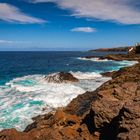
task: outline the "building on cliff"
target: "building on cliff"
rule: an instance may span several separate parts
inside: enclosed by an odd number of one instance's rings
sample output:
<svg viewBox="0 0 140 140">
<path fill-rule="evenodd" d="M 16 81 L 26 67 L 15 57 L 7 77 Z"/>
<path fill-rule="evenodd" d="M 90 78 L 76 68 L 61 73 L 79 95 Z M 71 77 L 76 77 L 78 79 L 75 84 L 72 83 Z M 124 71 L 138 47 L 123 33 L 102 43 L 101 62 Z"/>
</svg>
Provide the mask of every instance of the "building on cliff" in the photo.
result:
<svg viewBox="0 0 140 140">
<path fill-rule="evenodd" d="M 140 54 L 140 43 L 136 43 L 136 45 L 131 47 L 128 49 L 128 53 L 129 55 Z"/>
</svg>

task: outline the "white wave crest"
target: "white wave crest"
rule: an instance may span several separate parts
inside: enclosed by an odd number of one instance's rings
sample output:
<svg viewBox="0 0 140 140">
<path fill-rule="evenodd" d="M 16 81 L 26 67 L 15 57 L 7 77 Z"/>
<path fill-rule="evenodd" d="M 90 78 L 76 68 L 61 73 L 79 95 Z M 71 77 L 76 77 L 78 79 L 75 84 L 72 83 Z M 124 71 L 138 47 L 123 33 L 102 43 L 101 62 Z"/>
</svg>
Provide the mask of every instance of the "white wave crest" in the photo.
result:
<svg viewBox="0 0 140 140">
<path fill-rule="evenodd" d="M 44 80 L 43 81 L 45 75 L 31 75 L 18 78 L 16 78 L 8 82 L 5 86 L 1 86 L 0 89 L 0 101 L 1 99 L 0 106 L 1 110 L 0 111 L 0 130 L 7 128 L 13 128 L 13 127 L 19 130 L 24 130 L 27 125 L 32 122 L 31 118 L 44 113 L 52 110 L 52 108 L 62 107 L 67 105 L 72 99 L 77 97 L 77 96 L 86 92 L 87 91 L 92 91 L 99 87 L 102 84 L 108 80 L 110 79 L 108 78 L 102 77 L 101 75 L 93 72 L 89 73 L 77 72 L 71 72 L 75 77 L 79 79 L 79 82 L 73 83 L 49 83 Z M 46 107 L 47 105 L 47 109 L 45 112 L 41 110 Z"/>
<path fill-rule="evenodd" d="M 88 61 L 99 62 L 112 62 L 117 64 L 121 66 L 118 66 L 118 68 L 127 67 L 128 66 L 132 66 L 138 63 L 138 61 L 131 61 L 127 60 L 119 61 L 104 59 L 101 59 L 97 57 L 98 58 L 82 58 L 80 57 L 77 59 L 82 60 Z M 118 70 L 117 68 L 116 70 Z"/>
<path fill-rule="evenodd" d="M 105 59 L 101 59 L 97 57 L 93 58 L 86 58 L 82 57 L 84 58 L 79 57 L 78 59 L 81 60 L 89 61 L 98 62 L 104 62 L 113 61 L 111 60 Z"/>
<path fill-rule="evenodd" d="M 102 77 L 102 75 L 98 73 L 92 72 L 82 72 L 78 71 L 80 72 L 71 72 L 72 75 L 78 79 L 82 79 L 85 80 L 83 79 L 87 80 L 88 78 L 88 80 L 92 79 L 96 79 L 97 78 Z"/>
<path fill-rule="evenodd" d="M 119 61 L 119 63 L 117 60 L 116 63 L 118 62 L 119 64 L 125 66 L 132 66 L 138 63 L 138 61 L 134 61 L 122 60 L 124 61 Z"/>
</svg>

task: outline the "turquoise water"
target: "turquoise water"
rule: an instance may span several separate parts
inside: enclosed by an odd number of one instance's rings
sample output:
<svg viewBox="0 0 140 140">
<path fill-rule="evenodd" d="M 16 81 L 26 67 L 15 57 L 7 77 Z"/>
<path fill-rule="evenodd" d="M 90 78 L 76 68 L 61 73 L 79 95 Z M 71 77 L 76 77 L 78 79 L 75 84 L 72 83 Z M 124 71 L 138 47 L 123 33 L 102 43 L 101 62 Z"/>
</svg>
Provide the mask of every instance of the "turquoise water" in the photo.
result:
<svg viewBox="0 0 140 140">
<path fill-rule="evenodd" d="M 102 61 L 98 61 L 93 59 L 85 60 L 81 59 L 81 57 L 89 55 L 94 55 L 99 56 L 106 55 L 103 53 L 75 52 L 0 52 L 0 130 L 7 128 L 15 128 L 19 130 L 24 130 L 26 126 L 32 122 L 31 118 L 37 116 L 37 115 L 46 113 L 50 111 L 54 108 L 65 106 L 74 98 L 78 96 L 76 95 L 82 94 L 88 90 L 89 91 L 95 90 L 98 87 L 103 83 L 111 78 L 106 78 L 101 76 L 100 73 L 108 71 L 117 70 L 123 67 L 132 65 L 137 62 L 121 61 L 122 62 L 116 61 L 107 61 L 109 60 Z M 55 73 L 61 71 L 70 72 L 79 79 L 79 83 L 63 84 L 48 83 L 44 80 L 44 76 L 45 76 L 51 73 Z"/>
</svg>

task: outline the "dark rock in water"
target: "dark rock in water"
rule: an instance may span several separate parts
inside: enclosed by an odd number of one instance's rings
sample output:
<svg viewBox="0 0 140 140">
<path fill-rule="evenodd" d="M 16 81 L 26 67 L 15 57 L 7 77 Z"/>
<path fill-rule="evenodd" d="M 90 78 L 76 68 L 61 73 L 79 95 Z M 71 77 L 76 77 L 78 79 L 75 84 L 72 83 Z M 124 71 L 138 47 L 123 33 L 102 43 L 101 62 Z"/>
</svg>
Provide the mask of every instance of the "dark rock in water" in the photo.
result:
<svg viewBox="0 0 140 140">
<path fill-rule="evenodd" d="M 102 76 L 108 77 L 112 77 L 116 72 L 117 71 L 111 71 L 113 72 L 109 72 L 101 73 Z"/>
<path fill-rule="evenodd" d="M 86 56 L 82 58 L 90 59 L 93 58 L 97 58 L 99 56 Z"/>
<path fill-rule="evenodd" d="M 110 60 L 121 61 L 123 59 L 121 57 L 113 55 L 108 55 L 104 58 Z"/>
<path fill-rule="evenodd" d="M 49 82 L 50 83 L 63 83 L 74 82 L 78 82 L 78 79 L 74 77 L 71 73 L 61 72 L 58 73 L 49 75 L 44 77 L 45 81 Z"/>
</svg>

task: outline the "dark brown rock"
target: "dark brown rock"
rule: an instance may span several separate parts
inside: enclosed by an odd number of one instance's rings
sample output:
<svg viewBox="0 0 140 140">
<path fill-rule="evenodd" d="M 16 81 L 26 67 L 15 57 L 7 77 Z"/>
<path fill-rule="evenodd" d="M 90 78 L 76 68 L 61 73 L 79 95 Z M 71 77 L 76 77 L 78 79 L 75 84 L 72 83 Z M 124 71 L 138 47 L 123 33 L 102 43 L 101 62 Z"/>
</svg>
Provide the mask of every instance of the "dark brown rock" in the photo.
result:
<svg viewBox="0 0 140 140">
<path fill-rule="evenodd" d="M 58 73 L 49 75 L 43 78 L 48 82 L 51 83 L 63 83 L 74 82 L 78 82 L 78 79 L 74 77 L 71 73 L 61 72 Z"/>
<path fill-rule="evenodd" d="M 0 140 L 33 140 L 31 135 L 30 137 L 29 135 L 22 132 L 19 132 L 15 129 L 9 129 L 1 131 L 0 136 Z"/>
<path fill-rule="evenodd" d="M 64 108 L 66 109 L 64 109 L 66 113 L 73 114 L 80 116 L 81 116 L 86 112 L 90 110 L 90 106 L 93 100 L 94 102 L 98 97 L 96 92 L 87 92 L 83 94 L 78 96 L 78 97 L 74 99 L 69 103 L 67 107 Z"/>
<path fill-rule="evenodd" d="M 117 72 L 115 71 L 111 71 L 113 72 L 109 72 L 101 73 L 102 76 L 111 77 Z"/>
<path fill-rule="evenodd" d="M 128 102 L 127 102 L 121 110 L 119 116 L 119 123 L 118 132 L 119 132 L 117 136 L 117 139 L 122 140 L 132 140 L 132 139 L 136 140 L 140 140 L 140 110 L 139 112 L 140 108 L 140 95 L 139 97 L 135 97 L 137 98 L 132 100 Z"/>
</svg>

